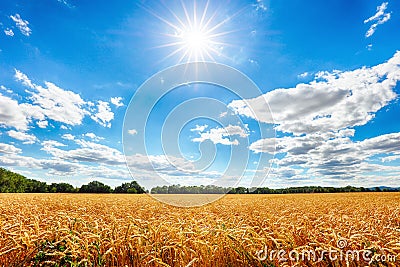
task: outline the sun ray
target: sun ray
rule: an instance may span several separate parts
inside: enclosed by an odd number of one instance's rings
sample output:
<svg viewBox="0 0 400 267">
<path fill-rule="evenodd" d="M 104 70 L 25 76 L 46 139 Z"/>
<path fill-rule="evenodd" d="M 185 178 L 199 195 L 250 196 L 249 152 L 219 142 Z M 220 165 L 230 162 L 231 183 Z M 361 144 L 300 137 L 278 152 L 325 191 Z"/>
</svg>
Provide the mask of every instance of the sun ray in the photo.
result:
<svg viewBox="0 0 400 267">
<path fill-rule="evenodd" d="M 192 22 L 189 15 L 186 7 L 183 1 L 181 0 L 181 4 L 184 11 L 185 15 L 189 28 L 190 28 L 194 27 L 192 26 Z"/>
<path fill-rule="evenodd" d="M 157 62 L 160 63 L 172 57 L 185 49 L 184 47 L 181 47 L 173 51 L 163 58 L 160 58 L 162 59 Z M 179 63 L 181 62 L 179 61 L 178 61 Z"/>
<path fill-rule="evenodd" d="M 197 27 L 197 18 L 196 5 L 196 1 L 194 1 L 193 6 L 193 19 L 194 29 L 198 28 Z"/>
<path fill-rule="evenodd" d="M 209 0 L 206 2 L 206 4 L 204 8 L 200 22 L 200 25 L 203 25 L 204 20 L 206 16 L 209 4 Z"/>
<path fill-rule="evenodd" d="M 230 30 L 232 31 L 227 31 L 218 33 L 212 34 L 209 35 L 210 39 L 212 38 L 219 37 L 226 35 L 228 35 L 239 31 L 241 30 Z M 211 43 L 211 40 L 210 41 Z"/>
<path fill-rule="evenodd" d="M 208 30 L 207 29 L 206 34 L 208 34 L 212 32 L 228 22 L 232 19 L 238 15 L 243 12 L 244 9 L 242 9 L 240 10 L 233 15 L 231 16 L 229 16 L 225 19 Z"/>
<path fill-rule="evenodd" d="M 156 13 L 149 9 L 145 7 L 143 7 L 145 10 L 160 20 L 176 30 L 180 30 L 180 28 L 171 22 L 170 22 L 162 17 L 156 14 Z"/>
<path fill-rule="evenodd" d="M 176 46 L 181 45 L 184 43 L 180 41 L 176 41 L 178 42 L 169 43 L 153 47 L 154 48 L 162 48 Z"/>
<path fill-rule="evenodd" d="M 164 5 L 164 6 L 173 16 L 178 22 L 181 26 L 180 30 L 185 27 L 185 23 L 181 20 L 177 14 L 171 10 L 168 6 Z"/>
</svg>

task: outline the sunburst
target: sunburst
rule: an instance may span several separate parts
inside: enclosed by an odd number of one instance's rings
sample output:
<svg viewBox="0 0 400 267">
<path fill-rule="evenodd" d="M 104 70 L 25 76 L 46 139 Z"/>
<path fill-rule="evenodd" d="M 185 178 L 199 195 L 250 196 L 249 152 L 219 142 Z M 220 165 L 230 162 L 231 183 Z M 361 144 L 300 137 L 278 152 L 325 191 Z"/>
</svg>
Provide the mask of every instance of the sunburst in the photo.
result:
<svg viewBox="0 0 400 267">
<path fill-rule="evenodd" d="M 211 61 L 216 61 L 216 57 L 226 57 L 223 53 L 223 49 L 231 44 L 223 41 L 224 37 L 234 31 L 227 31 L 223 29 L 230 20 L 240 12 L 219 21 L 217 20 L 218 10 L 210 11 L 210 4 L 208 0 L 203 7 L 198 8 L 195 1 L 190 9 L 181 0 L 181 7 L 182 11 L 180 16 L 169 8 L 165 7 L 172 14 L 173 21 L 159 15 L 154 11 L 147 9 L 153 15 L 170 27 L 170 33 L 162 33 L 167 37 L 168 41 L 156 48 L 169 47 L 174 48 L 164 59 L 164 60 L 173 56 L 177 56 L 179 58 L 178 62 Z"/>
</svg>

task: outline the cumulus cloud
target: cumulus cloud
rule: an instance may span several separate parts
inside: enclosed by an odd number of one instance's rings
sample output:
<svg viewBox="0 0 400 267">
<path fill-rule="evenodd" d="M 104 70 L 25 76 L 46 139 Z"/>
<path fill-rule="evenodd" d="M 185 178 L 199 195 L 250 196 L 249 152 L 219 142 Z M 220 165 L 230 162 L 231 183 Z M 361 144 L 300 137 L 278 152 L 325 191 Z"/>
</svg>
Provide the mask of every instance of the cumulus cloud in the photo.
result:
<svg viewBox="0 0 400 267">
<path fill-rule="evenodd" d="M 23 35 L 28 36 L 30 36 L 31 32 L 31 30 L 28 25 L 29 25 L 29 22 L 27 20 L 23 20 L 19 14 L 15 14 L 14 17 L 12 14 L 10 17 L 16 24 L 16 25 Z"/>
<path fill-rule="evenodd" d="M 192 129 L 198 131 L 201 137 L 193 138 L 192 141 L 195 142 L 201 142 L 209 140 L 215 144 L 232 145 L 239 145 L 239 141 L 237 139 L 231 140 L 230 137 L 234 136 L 238 136 L 244 138 L 248 136 L 247 129 L 246 130 L 241 127 L 237 125 L 228 125 L 227 127 L 221 128 L 219 127 L 211 129 L 207 132 L 203 132 L 207 125 L 199 126 L 197 124 L 196 128 Z"/>
<path fill-rule="evenodd" d="M 17 101 L 5 96 L 3 96 L 0 92 L 0 124 L 1 126 L 12 127 L 16 128 L 18 130 L 27 130 L 29 122 L 24 111 L 18 103 Z"/>
<path fill-rule="evenodd" d="M 39 121 L 36 123 L 39 128 L 46 128 L 48 125 L 48 121 L 44 120 L 40 120 L 42 121 Z"/>
<path fill-rule="evenodd" d="M 204 124 L 206 125 L 196 125 L 196 127 L 191 129 L 190 130 L 190 131 L 197 132 L 203 132 L 207 127 L 208 129 L 208 125 Z"/>
<path fill-rule="evenodd" d="M 249 149 L 256 153 L 269 153 L 274 154 L 276 146 L 275 141 L 275 139 L 271 138 L 267 138 L 265 139 L 261 139 L 254 142 L 249 146 Z"/>
<path fill-rule="evenodd" d="M 110 128 L 111 126 L 111 120 L 115 119 L 114 118 L 114 113 L 112 112 L 108 102 L 100 101 L 98 101 L 97 109 L 97 113 L 91 116 L 92 119 L 104 127 L 106 127 Z"/>
<path fill-rule="evenodd" d="M 47 140 L 45 141 L 44 141 L 41 143 L 43 147 L 65 147 L 66 145 L 54 140 Z"/>
<path fill-rule="evenodd" d="M 104 138 L 102 137 L 100 137 L 93 133 L 87 133 L 82 136 L 88 137 L 93 140 L 97 141 L 104 140 Z"/>
<path fill-rule="evenodd" d="M 29 99 L 32 101 L 32 104 L 26 103 L 20 105 L 20 106 L 28 117 L 38 119 L 43 121 L 46 117 L 50 119 L 70 125 L 80 125 L 84 117 L 89 112 L 83 107 L 87 104 L 80 96 L 80 95 L 68 90 L 63 89 L 50 82 L 45 82 L 45 87 L 35 84 L 29 79 L 27 75 L 16 69 L 15 70 L 15 79 L 31 89 L 27 91 L 30 95 Z"/>
<path fill-rule="evenodd" d="M 398 154 L 396 155 L 387 156 L 380 159 L 382 160 L 380 161 L 385 162 L 389 162 L 394 161 L 400 159 L 400 155 Z"/>
<path fill-rule="evenodd" d="M 8 36 L 12 36 L 10 37 L 14 36 L 14 33 L 12 29 L 8 29 L 8 27 L 5 31 L 4 29 L 4 33 Z"/>
<path fill-rule="evenodd" d="M 300 74 L 297 76 L 300 78 L 305 78 L 309 76 L 311 74 L 309 72 L 305 72 Z"/>
<path fill-rule="evenodd" d="M 10 94 L 14 93 L 13 92 L 12 90 L 8 88 L 3 85 L 0 85 L 0 89 L 5 91 L 6 92 Z"/>
<path fill-rule="evenodd" d="M 28 77 L 28 76 L 20 71 L 21 70 L 14 69 L 15 73 L 16 74 L 14 76 L 16 80 L 21 82 L 24 85 L 30 88 L 35 88 L 35 86 L 32 82 Z"/>
<path fill-rule="evenodd" d="M 80 95 L 71 91 L 63 89 L 50 82 L 45 82 L 45 87 L 36 84 L 26 75 L 15 68 L 15 79 L 32 90 L 27 91 L 30 95 L 29 99 L 32 101 L 32 104 L 28 103 L 21 104 L 20 107 L 28 118 L 34 118 L 42 121 L 46 118 L 72 126 L 81 125 L 85 116 L 90 115 L 92 119 L 101 125 L 110 128 L 111 126 L 111 122 L 114 118 L 114 114 L 111 110 L 109 103 L 104 101 L 98 101 L 94 115 L 88 110 L 95 105 L 91 102 L 87 102 L 82 99 Z M 112 98 L 114 105 L 121 106 L 120 98 Z M 46 126 L 43 121 L 40 126 Z M 66 126 L 60 126 L 64 128 Z"/>
<path fill-rule="evenodd" d="M 307 175 L 311 176 L 326 177 L 340 179 L 350 179 L 364 175 L 369 172 L 384 171 L 388 171 L 390 167 L 371 163 L 371 160 L 378 155 L 390 155 L 400 150 L 400 133 L 387 134 L 355 142 L 350 139 L 351 132 L 345 133 L 338 133 L 334 136 L 329 137 L 322 134 L 315 134 L 299 137 L 294 136 L 281 138 L 276 139 L 277 153 L 283 153 L 283 158 L 274 158 L 273 163 L 282 167 L 292 167 L 296 166 L 307 171 Z M 267 145 L 273 142 L 272 140 L 264 139 L 254 143 L 259 145 L 252 148 L 258 148 L 260 152 L 267 152 Z M 400 172 L 400 168 L 396 167 L 393 171 Z"/>
<path fill-rule="evenodd" d="M 317 182 L 321 185 L 328 181 L 328 185 L 342 181 L 356 185 L 374 184 L 379 182 L 370 174 L 378 172 L 382 175 L 394 177 L 400 173 L 400 168 L 396 166 L 387 166 L 381 163 L 399 159 L 398 152 L 400 148 L 400 133 L 394 133 L 382 135 L 360 141 L 352 141 L 355 134 L 355 126 L 365 125 L 373 119 L 377 111 L 386 106 L 397 97 L 394 90 L 400 79 L 400 52 L 398 52 L 386 62 L 372 67 L 364 67 L 351 71 L 318 72 L 313 81 L 307 84 L 300 84 L 292 88 L 274 90 L 254 99 L 234 101 L 228 105 L 236 112 L 241 115 L 253 118 L 264 123 L 274 123 L 276 129 L 287 134 L 278 138 L 268 138 L 254 141 L 248 148 L 255 153 L 269 153 L 278 155 L 271 161 L 277 169 L 272 171 L 270 178 L 285 183 L 296 181 L 303 185 Z M 269 115 L 269 107 L 273 110 L 274 118 Z"/>
<path fill-rule="evenodd" d="M 75 138 L 76 137 L 71 134 L 65 134 L 60 137 L 63 139 L 70 140 L 74 140 Z"/>
<path fill-rule="evenodd" d="M 178 176 L 183 175 L 187 175 L 196 171 L 193 163 L 182 158 L 172 156 L 158 155 L 150 155 L 134 154 L 136 155 L 127 156 L 127 163 L 129 167 L 134 169 L 146 171 L 156 171 L 165 174 Z"/>
<path fill-rule="evenodd" d="M 376 14 L 365 20 L 364 19 L 364 24 L 368 23 L 373 22 L 373 23 L 368 30 L 365 35 L 366 38 L 371 37 L 375 32 L 377 28 L 377 26 L 385 23 L 390 20 L 391 16 L 391 13 L 385 13 L 385 12 L 387 8 L 388 2 L 385 2 L 376 8 Z"/>
<path fill-rule="evenodd" d="M 98 165 L 96 166 L 89 165 L 79 162 L 72 162 L 56 158 L 46 159 L 42 159 L 13 154 L 4 154 L 0 159 L 0 165 L 5 166 L 19 167 L 28 168 L 34 170 L 47 170 L 46 175 L 55 176 L 71 176 L 90 177 L 88 181 L 92 181 L 92 177 L 109 179 L 117 177 L 120 179 L 131 179 L 129 173 L 126 168 L 115 166 Z M 74 183 L 74 181 L 69 178 L 68 183 Z"/>
<path fill-rule="evenodd" d="M 111 97 L 111 103 L 117 107 L 121 107 L 125 105 L 122 103 L 122 97 Z"/>
<path fill-rule="evenodd" d="M 37 140 L 36 136 L 30 134 L 24 133 L 26 132 L 21 132 L 13 130 L 11 130 L 7 132 L 8 135 L 13 138 L 21 141 L 25 141 L 22 143 L 27 144 L 32 144 L 36 142 Z"/>
<path fill-rule="evenodd" d="M 18 154 L 22 152 L 22 150 L 21 149 L 16 147 L 13 145 L 2 143 L 0 143 L 0 153 L 7 154 Z"/>
<path fill-rule="evenodd" d="M 100 144 L 88 141 L 76 139 L 75 141 L 79 148 L 69 150 L 65 150 L 58 148 L 58 146 L 53 143 L 42 143 L 42 150 L 48 153 L 57 159 L 75 162 L 86 162 L 103 164 L 110 165 L 122 165 L 125 163 L 124 158 L 122 154 L 119 150 Z"/>
<path fill-rule="evenodd" d="M 351 71 L 339 72 L 322 72 L 318 74 L 315 80 L 307 84 L 298 84 L 295 88 L 283 89 L 276 89 L 256 98 L 244 100 L 235 100 L 228 105 L 235 113 L 256 119 L 262 122 L 277 124 L 277 130 L 297 135 L 321 132 L 337 131 L 349 127 L 364 125 L 374 117 L 374 113 L 396 98 L 396 94 L 393 90 L 400 78 L 400 52 L 397 52 L 391 59 L 384 63 L 373 67 L 365 67 Z M 273 116 L 268 111 L 270 106 Z"/>
<path fill-rule="evenodd" d="M 169 155 L 150 155 L 136 154 L 125 157 L 131 172 L 139 178 L 139 182 L 145 187 L 150 188 L 157 183 L 158 186 L 160 181 L 159 177 L 162 177 L 162 181 L 172 184 L 191 185 L 195 184 L 200 185 L 210 184 L 216 181 L 217 178 L 221 177 L 221 173 L 209 171 L 200 171 L 196 170 L 194 163 L 183 158 Z"/>
<path fill-rule="evenodd" d="M 50 119 L 70 125 L 80 125 L 83 119 L 87 112 L 83 107 L 85 105 L 85 101 L 77 94 L 71 91 L 65 90 L 59 87 L 54 84 L 49 82 L 45 82 L 46 88 L 39 86 L 35 86 L 36 91 L 30 92 L 33 103 L 40 107 L 43 114 Z"/>
<path fill-rule="evenodd" d="M 339 138 L 350 137 L 354 136 L 355 130 L 353 129 L 345 129 L 335 132 L 317 133 L 309 134 L 301 136 L 288 136 L 277 138 L 271 138 L 261 139 L 254 142 L 249 146 L 249 149 L 256 153 L 268 153 L 273 154 L 276 150 L 276 153 L 306 154 L 311 150 L 316 148 L 318 146 L 323 144 L 326 140 L 330 140 Z"/>
</svg>

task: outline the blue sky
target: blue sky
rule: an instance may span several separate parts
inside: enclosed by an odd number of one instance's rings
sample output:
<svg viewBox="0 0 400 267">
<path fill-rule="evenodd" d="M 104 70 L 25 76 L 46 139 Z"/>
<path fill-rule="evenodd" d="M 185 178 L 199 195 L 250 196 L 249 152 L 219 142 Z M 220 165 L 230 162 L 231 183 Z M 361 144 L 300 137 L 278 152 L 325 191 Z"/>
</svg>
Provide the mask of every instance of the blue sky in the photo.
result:
<svg viewBox="0 0 400 267">
<path fill-rule="evenodd" d="M 399 186 L 400 168 L 399 82 L 400 78 L 400 4 L 396 1 L 208 1 L 113 1 L 46 0 L 42 1 L 15 0 L 0 2 L 0 165 L 36 179 L 48 182 L 67 182 L 78 186 L 95 179 L 114 186 L 133 178 L 144 184 L 158 175 L 170 183 L 193 184 L 207 184 L 215 182 L 225 175 L 241 185 L 249 185 L 254 176 L 266 178 L 262 186 L 277 187 L 312 185 L 335 186 Z M 129 106 L 130 101 L 143 83 L 164 69 L 179 64 L 203 60 L 230 66 L 240 71 L 258 86 L 260 94 L 243 97 L 235 95 L 231 91 L 212 84 L 191 84 L 176 87 L 156 103 L 148 119 L 147 135 L 123 122 L 128 109 L 127 119 L 140 120 L 147 116 L 140 106 Z M 147 151 L 137 149 L 135 138 L 145 138 Z M 182 104 L 184 108 L 165 127 L 168 117 Z M 187 101 L 200 98 L 205 101 L 192 105 Z M 144 92 L 151 96 L 158 88 L 152 88 Z M 246 155 L 246 164 L 242 166 L 242 155 Z M 137 103 L 147 103 L 145 97 Z M 248 110 L 256 110 L 256 116 Z M 123 135 L 129 138 L 123 143 Z"/>
</svg>

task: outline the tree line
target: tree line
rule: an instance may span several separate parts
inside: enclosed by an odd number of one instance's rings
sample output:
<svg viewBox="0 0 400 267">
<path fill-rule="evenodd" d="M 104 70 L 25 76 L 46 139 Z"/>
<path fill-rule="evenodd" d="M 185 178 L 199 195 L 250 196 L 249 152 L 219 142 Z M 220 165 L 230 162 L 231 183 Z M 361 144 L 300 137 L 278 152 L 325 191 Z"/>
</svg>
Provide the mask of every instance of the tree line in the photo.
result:
<svg viewBox="0 0 400 267">
<path fill-rule="evenodd" d="M 151 189 L 151 194 L 220 194 L 224 193 L 231 194 L 284 194 L 307 193 L 332 193 L 355 192 L 399 192 L 400 188 L 380 187 L 369 188 L 348 186 L 344 187 L 327 187 L 315 186 L 293 187 L 286 188 L 280 189 L 273 189 L 266 187 L 254 188 L 238 187 L 232 188 L 228 188 L 220 187 L 212 185 L 204 186 L 191 186 L 172 185 L 168 186 L 158 186 Z"/>
<path fill-rule="evenodd" d="M 32 179 L 29 179 L 24 176 L 0 167 L 0 193 L 119 193 L 140 194 L 148 192 L 135 181 L 121 184 L 113 189 L 109 186 L 98 181 L 93 181 L 80 187 L 76 187 L 67 183 L 53 183 L 49 184 Z M 183 186 L 179 185 L 160 186 L 154 187 L 149 191 L 153 194 L 243 194 L 283 194 L 306 193 L 330 193 L 353 192 L 400 192 L 400 188 L 380 187 L 369 188 L 348 186 L 344 187 L 328 187 L 314 186 L 294 187 L 279 189 L 273 189 L 265 187 L 257 188 L 248 188 L 244 187 L 226 188 L 213 185 L 189 186 Z"/>
<path fill-rule="evenodd" d="M 126 193 L 137 194 L 146 193 L 145 189 L 140 186 L 136 181 L 125 183 L 112 189 L 111 187 L 98 181 L 93 181 L 79 187 L 74 187 L 73 185 L 66 183 L 53 183 L 49 184 L 32 179 L 29 179 L 22 175 L 2 168 L 0 168 L 0 193 Z"/>
</svg>

